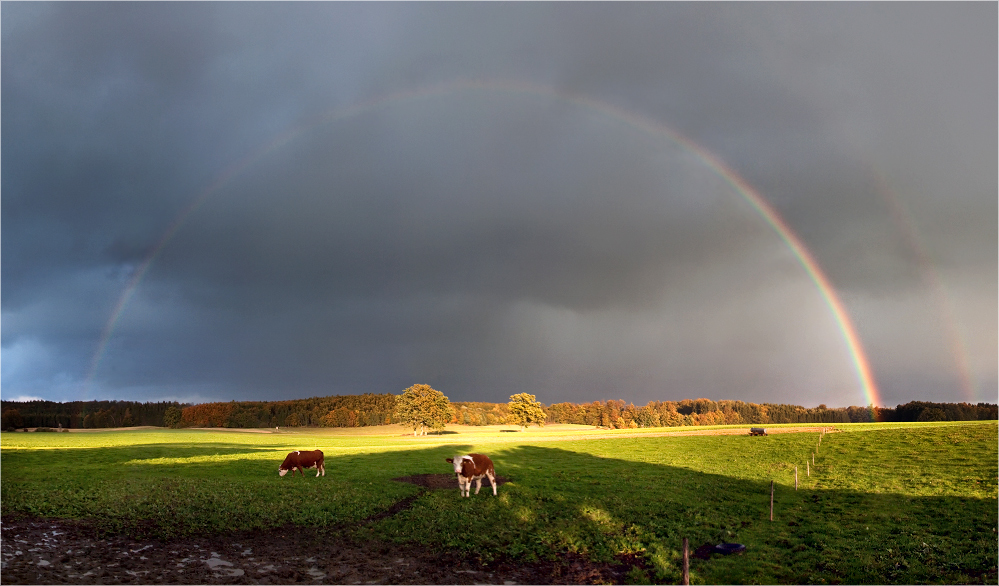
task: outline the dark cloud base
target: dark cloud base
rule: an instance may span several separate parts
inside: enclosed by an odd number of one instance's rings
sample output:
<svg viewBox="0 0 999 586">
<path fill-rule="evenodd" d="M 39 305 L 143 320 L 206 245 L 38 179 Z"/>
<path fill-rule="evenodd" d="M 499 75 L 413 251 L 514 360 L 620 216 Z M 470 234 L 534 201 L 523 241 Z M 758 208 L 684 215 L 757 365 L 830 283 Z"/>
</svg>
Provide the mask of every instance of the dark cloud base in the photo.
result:
<svg viewBox="0 0 999 586">
<path fill-rule="evenodd" d="M 868 6 L 520 5 L 98 5 L 5 3 L 2 10 L 2 223 L 3 385 L 6 397 L 267 399 L 341 393 L 396 392 L 416 382 L 429 382 L 456 400 L 498 400 L 525 390 L 548 402 L 622 398 L 635 401 L 699 397 L 845 406 L 865 401 L 841 332 L 813 282 L 767 223 L 705 160 L 666 137 L 607 114 L 615 108 L 672 127 L 746 177 L 803 240 L 847 303 L 887 401 L 986 399 L 996 394 L 996 63 L 995 6 Z M 104 348 L 101 337 L 131 279 L 151 260 Z M 473 84 L 427 95 L 415 90 L 461 79 L 520 80 L 506 88 Z"/>
</svg>

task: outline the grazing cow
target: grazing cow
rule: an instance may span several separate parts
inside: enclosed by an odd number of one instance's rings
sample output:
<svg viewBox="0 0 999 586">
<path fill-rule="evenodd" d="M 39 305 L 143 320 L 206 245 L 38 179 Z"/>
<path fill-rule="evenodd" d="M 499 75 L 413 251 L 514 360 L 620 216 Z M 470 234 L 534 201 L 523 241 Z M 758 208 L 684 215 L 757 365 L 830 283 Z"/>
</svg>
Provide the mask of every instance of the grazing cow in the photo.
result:
<svg viewBox="0 0 999 586">
<path fill-rule="evenodd" d="M 497 494 L 497 486 L 493 463 L 487 456 L 480 454 L 470 454 L 468 455 L 458 455 L 453 458 L 446 458 L 447 462 L 452 463 L 458 480 L 460 494 L 465 497 L 469 497 L 472 480 L 476 482 L 475 494 L 478 494 L 481 487 L 482 477 L 488 477 L 491 484 L 494 496 Z"/>
<path fill-rule="evenodd" d="M 313 451 L 297 451 L 289 453 L 282 464 L 279 467 L 279 475 L 283 477 L 288 471 L 292 471 L 293 476 L 296 469 L 304 476 L 304 469 L 309 468 L 317 468 L 317 478 L 321 474 L 325 477 L 324 458 L 323 452 L 319 450 Z"/>
</svg>

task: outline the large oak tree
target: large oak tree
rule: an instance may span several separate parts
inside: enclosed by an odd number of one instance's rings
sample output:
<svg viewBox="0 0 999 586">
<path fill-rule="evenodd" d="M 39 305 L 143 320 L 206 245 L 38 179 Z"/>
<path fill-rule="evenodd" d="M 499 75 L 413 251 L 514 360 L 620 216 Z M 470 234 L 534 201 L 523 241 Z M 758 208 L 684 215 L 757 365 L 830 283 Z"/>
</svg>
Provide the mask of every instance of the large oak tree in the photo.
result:
<svg viewBox="0 0 999 586">
<path fill-rule="evenodd" d="M 543 426 L 545 422 L 546 416 L 541 403 L 536 400 L 536 396 L 526 393 L 519 393 L 511 396 L 509 404 L 510 420 L 521 427 L 521 431 L 533 423 Z"/>
<path fill-rule="evenodd" d="M 397 398 L 396 407 L 396 418 L 404 425 L 412 426 L 415 435 L 425 435 L 428 428 L 435 430 L 443 429 L 448 421 L 453 417 L 449 399 L 442 393 L 425 384 L 416 384 L 404 390 L 402 394 Z"/>
</svg>

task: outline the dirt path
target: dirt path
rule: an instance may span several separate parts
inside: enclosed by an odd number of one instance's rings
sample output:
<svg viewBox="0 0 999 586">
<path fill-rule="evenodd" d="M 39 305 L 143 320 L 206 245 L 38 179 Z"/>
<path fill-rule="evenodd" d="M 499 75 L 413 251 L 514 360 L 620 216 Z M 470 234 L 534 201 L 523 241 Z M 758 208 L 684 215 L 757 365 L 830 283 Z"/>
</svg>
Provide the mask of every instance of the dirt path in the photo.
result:
<svg viewBox="0 0 999 586">
<path fill-rule="evenodd" d="M 621 583 L 633 565 L 644 566 L 642 560 L 622 558 L 617 564 L 594 564 L 575 555 L 554 561 L 527 564 L 512 560 L 486 564 L 453 553 L 436 551 L 421 546 L 386 543 L 365 537 L 363 527 L 407 509 L 419 495 L 415 495 L 352 527 L 325 531 L 291 526 L 266 530 L 242 531 L 227 535 L 156 540 L 121 536 L 97 537 L 93 527 L 84 522 L 14 516 L 0 519 L 0 581 L 4 584 L 502 584 L 566 584 Z M 422 474 L 395 479 L 423 486 L 427 490 L 455 490 L 455 481 L 451 474 Z M 498 485 L 505 484 L 506 478 L 498 477 Z M 354 530 L 361 526 L 360 538 Z"/>
<path fill-rule="evenodd" d="M 95 538 L 85 525 L 63 521 L 26 518 L 2 521 L 2 567 L 0 574 L 3 584 L 278 584 L 301 583 L 324 584 L 378 584 L 507 583 L 540 583 L 548 581 L 547 576 L 537 575 L 529 568 L 477 568 L 466 562 L 456 564 L 445 562 L 429 550 L 370 541 L 357 542 L 307 529 L 288 527 L 263 531 L 241 532 L 226 536 L 185 538 L 166 541 L 133 539 L 123 537 Z"/>
<path fill-rule="evenodd" d="M 643 566 L 641 560 L 621 560 L 622 564 L 594 564 L 575 556 L 552 562 L 529 564 L 508 561 L 486 564 L 420 547 L 346 538 L 294 527 L 236 533 L 228 536 L 182 538 L 165 541 L 119 537 L 97 538 L 85 524 L 50 519 L 22 518 L 2 520 L 2 561 L 0 565 L 0 581 L 4 584 L 456 584 L 566 584 L 622 583 L 632 564 Z"/>
</svg>

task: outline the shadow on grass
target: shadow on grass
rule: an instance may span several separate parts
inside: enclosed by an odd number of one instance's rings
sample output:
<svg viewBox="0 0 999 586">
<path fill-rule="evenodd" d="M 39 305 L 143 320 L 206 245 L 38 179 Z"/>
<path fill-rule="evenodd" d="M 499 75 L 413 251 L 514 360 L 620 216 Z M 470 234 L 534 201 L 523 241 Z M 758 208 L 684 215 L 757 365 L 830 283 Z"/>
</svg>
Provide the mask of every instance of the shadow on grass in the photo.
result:
<svg viewBox="0 0 999 586">
<path fill-rule="evenodd" d="M 427 493 L 396 514 L 381 520 L 372 530 L 383 539 L 415 541 L 472 555 L 530 561 L 577 554 L 605 563 L 636 555 L 645 562 L 631 579 L 679 582 L 682 538 L 688 538 L 692 552 L 702 544 L 741 543 L 748 546 L 744 554 L 691 560 L 692 572 L 705 583 L 860 583 L 995 582 L 997 549 L 994 529 L 999 520 L 994 499 L 869 494 L 848 490 L 794 490 L 794 486 L 777 485 L 774 497 L 774 521 L 770 521 L 770 484 L 675 467 L 594 456 L 551 447 L 519 446 L 488 453 L 495 463 L 496 473 L 509 479 L 494 498 L 485 481 L 481 494 L 463 499 L 454 491 Z M 433 449 L 419 455 L 434 458 L 441 450 Z"/>
<path fill-rule="evenodd" d="M 468 444 L 326 456 L 326 477 L 280 478 L 276 472 L 285 450 L 215 442 L 198 446 L 162 444 L 64 450 L 55 464 L 47 450 L 3 452 L 3 495 L 24 494 L 4 503 L 4 512 L 78 516 L 77 494 L 116 484 L 125 469 L 142 469 L 134 490 L 144 491 L 185 476 L 192 498 L 212 500 L 192 505 L 170 501 L 173 484 L 142 494 L 122 494 L 123 502 L 152 501 L 126 513 L 141 516 L 157 509 L 160 498 L 179 522 L 208 531 L 254 527 L 281 522 L 359 532 L 361 538 L 420 543 L 441 551 L 455 551 L 485 559 L 540 560 L 569 554 L 608 563 L 626 556 L 642 560 L 631 580 L 679 581 L 681 539 L 688 538 L 692 550 L 704 543 L 736 542 L 748 545 L 744 555 L 692 561 L 692 570 L 699 581 L 714 583 L 788 582 L 905 583 L 996 582 L 996 500 L 864 493 L 846 490 L 799 490 L 779 484 L 775 496 L 775 521 L 769 521 L 770 481 L 745 480 L 678 467 L 597 456 L 553 447 L 517 446 L 491 451 L 497 474 L 509 480 L 494 498 L 486 480 L 481 494 L 462 499 L 457 490 L 435 491 L 391 481 L 399 476 L 454 473 L 446 458 L 473 450 Z M 53 467 L 86 470 L 75 479 L 43 480 L 37 471 L 53 472 Z M 168 466 L 126 464 L 177 458 Z M 288 501 L 299 503 L 292 518 L 284 513 Z M 145 519 L 133 519 L 122 528 L 141 526 Z M 191 485 L 207 477 L 212 486 Z M 170 515 L 154 522 L 174 522 Z"/>
</svg>

